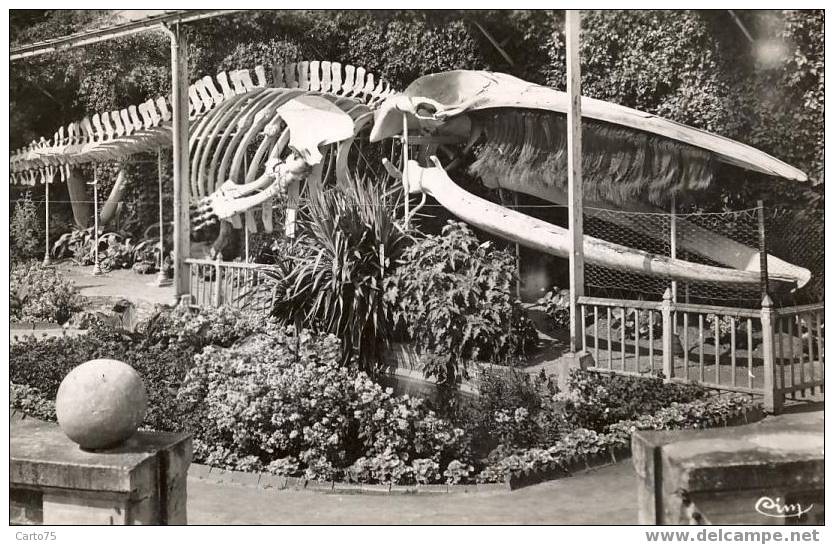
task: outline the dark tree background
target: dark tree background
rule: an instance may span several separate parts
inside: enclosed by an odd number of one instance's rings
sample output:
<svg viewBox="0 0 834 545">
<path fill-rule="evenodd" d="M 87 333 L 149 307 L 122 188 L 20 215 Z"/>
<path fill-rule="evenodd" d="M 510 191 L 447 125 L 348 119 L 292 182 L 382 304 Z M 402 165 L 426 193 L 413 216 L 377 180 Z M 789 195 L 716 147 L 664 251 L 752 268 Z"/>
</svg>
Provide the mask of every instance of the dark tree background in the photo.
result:
<svg viewBox="0 0 834 545">
<path fill-rule="evenodd" d="M 722 173 L 723 182 L 702 196 L 697 206 L 711 209 L 747 207 L 754 198 L 803 209 L 823 209 L 824 16 L 821 10 L 735 12 L 753 37 L 749 42 L 728 11 L 634 11 L 587 11 L 583 13 L 582 50 L 583 94 L 654 113 L 748 143 L 806 171 L 811 179 L 809 184 L 780 183 L 733 169 Z M 486 69 L 506 72 L 534 82 L 565 88 L 563 16 L 561 11 L 246 11 L 189 25 L 192 77 L 283 60 L 326 59 L 363 66 L 401 88 L 422 74 L 452 69 Z M 168 39 L 160 32 L 149 32 L 65 52 L 11 63 L 11 148 L 17 148 L 89 113 L 119 108 L 170 92 Z M 113 17 L 107 10 L 11 10 L 11 43 L 27 43 L 99 26 Z M 132 171 L 140 183 L 130 191 L 129 198 L 152 201 L 156 198 L 156 168 L 152 165 Z M 154 207 L 135 206 L 138 224 L 147 213 L 154 222 Z M 116 169 L 102 168 L 103 178 Z"/>
</svg>

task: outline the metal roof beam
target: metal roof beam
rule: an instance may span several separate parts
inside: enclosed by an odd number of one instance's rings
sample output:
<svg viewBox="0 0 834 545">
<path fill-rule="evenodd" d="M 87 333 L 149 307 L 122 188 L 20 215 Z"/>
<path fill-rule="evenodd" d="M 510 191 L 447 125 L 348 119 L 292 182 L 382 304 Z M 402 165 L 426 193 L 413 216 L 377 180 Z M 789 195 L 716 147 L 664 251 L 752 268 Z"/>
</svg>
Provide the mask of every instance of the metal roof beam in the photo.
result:
<svg viewBox="0 0 834 545">
<path fill-rule="evenodd" d="M 96 43 L 116 38 L 134 34 L 167 24 L 185 23 L 232 13 L 241 10 L 231 9 L 224 10 L 181 10 L 176 13 L 161 14 L 144 19 L 81 32 L 71 35 L 32 44 L 12 48 L 10 54 L 10 61 L 53 53 Z"/>
</svg>

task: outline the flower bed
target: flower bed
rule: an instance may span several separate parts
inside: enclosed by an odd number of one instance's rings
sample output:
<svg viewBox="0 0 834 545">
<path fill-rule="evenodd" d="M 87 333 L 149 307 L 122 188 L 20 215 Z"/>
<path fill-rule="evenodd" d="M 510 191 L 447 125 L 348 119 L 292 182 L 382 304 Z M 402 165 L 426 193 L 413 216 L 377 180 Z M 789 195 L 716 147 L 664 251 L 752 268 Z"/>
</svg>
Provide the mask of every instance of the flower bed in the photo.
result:
<svg viewBox="0 0 834 545">
<path fill-rule="evenodd" d="M 683 404 L 675 403 L 651 415 L 647 415 L 631 420 L 623 420 L 611 425 L 609 433 L 600 433 L 583 428 L 576 429 L 566 435 L 549 448 L 536 448 L 520 451 L 489 465 L 477 475 L 477 482 L 507 482 L 514 488 L 570 473 L 578 468 L 585 468 L 616 460 L 630 453 L 631 435 L 638 430 L 664 430 L 693 429 L 745 423 L 756 419 L 760 413 L 759 405 L 748 396 L 739 393 L 727 396 L 718 396 Z"/>
<path fill-rule="evenodd" d="M 193 313 L 180 309 L 159 314 L 136 333 L 127 333 L 99 323 L 78 338 L 26 339 L 10 347 L 11 407 L 42 419 L 55 420 L 51 402 L 62 379 L 75 365 L 97 357 L 117 358 L 135 367 L 144 378 L 150 403 L 145 428 L 169 431 L 188 431 L 194 434 L 194 461 L 223 469 L 265 474 L 312 483 L 361 483 L 363 488 L 406 486 L 419 487 L 446 486 L 470 483 L 517 483 L 527 475 L 559 475 L 576 468 L 576 464 L 592 464 L 626 449 L 633 429 L 673 429 L 714 425 L 753 405 L 742 397 L 709 397 L 703 388 L 665 384 L 661 381 L 573 372 L 567 392 L 559 392 L 547 377 L 532 377 L 517 371 L 481 376 L 479 398 L 462 402 L 457 396 L 439 397 L 437 403 L 395 394 L 343 362 L 338 338 L 283 327 L 230 310 Z"/>
</svg>

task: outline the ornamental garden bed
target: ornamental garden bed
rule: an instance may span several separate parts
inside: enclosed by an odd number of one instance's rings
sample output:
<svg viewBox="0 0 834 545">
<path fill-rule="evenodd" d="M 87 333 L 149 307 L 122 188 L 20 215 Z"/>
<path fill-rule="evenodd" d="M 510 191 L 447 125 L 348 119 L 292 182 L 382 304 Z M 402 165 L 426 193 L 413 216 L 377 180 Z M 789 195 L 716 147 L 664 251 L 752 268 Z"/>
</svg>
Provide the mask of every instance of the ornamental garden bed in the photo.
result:
<svg viewBox="0 0 834 545">
<path fill-rule="evenodd" d="M 560 393 L 545 375 L 532 377 L 523 372 L 484 373 L 478 382 L 479 396 L 441 395 L 436 401 L 398 395 L 343 361 L 338 338 L 291 329 L 241 312 L 223 309 L 196 313 L 179 308 L 158 315 L 132 333 L 99 323 L 80 336 L 43 339 L 28 337 L 10 348 L 11 407 L 44 420 L 54 420 L 54 396 L 62 379 L 76 364 L 99 357 L 119 358 L 140 371 L 148 390 L 149 406 L 144 427 L 165 431 L 188 431 L 194 435 L 195 463 L 216 467 L 211 472 L 232 480 L 335 491 L 370 493 L 424 493 L 491 484 L 514 488 L 613 462 L 627 455 L 633 430 L 695 428 L 721 425 L 753 414 L 756 404 L 745 395 L 716 395 L 694 385 L 666 384 L 657 379 L 610 376 L 575 370 Z"/>
</svg>

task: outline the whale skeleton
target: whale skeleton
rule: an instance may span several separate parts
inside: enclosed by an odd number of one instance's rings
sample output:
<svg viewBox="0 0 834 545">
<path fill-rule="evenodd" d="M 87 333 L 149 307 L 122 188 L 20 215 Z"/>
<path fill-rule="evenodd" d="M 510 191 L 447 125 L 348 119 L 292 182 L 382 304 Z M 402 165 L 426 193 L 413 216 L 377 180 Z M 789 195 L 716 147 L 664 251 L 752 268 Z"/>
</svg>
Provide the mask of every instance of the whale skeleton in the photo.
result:
<svg viewBox="0 0 834 545">
<path fill-rule="evenodd" d="M 432 196 L 453 214 L 482 229 L 531 248 L 562 257 L 567 256 L 568 231 L 471 195 L 455 184 L 447 172 L 473 154 L 477 157 L 468 170 L 486 186 L 528 194 L 559 204 L 567 203 L 564 181 L 564 135 L 560 128 L 568 103 L 566 94 L 499 73 L 456 71 L 420 77 L 401 94 L 362 68 L 325 61 L 274 64 L 268 79 L 264 66 L 203 77 L 189 86 L 191 215 L 197 229 L 219 220 L 227 232 L 232 226 L 257 232 L 256 209 L 265 231 L 273 231 L 271 210 L 277 200 L 287 201 L 286 231 L 291 233 L 302 186 L 311 194 L 321 190 L 329 180 L 343 181 L 349 174 L 352 146 L 359 138 L 377 142 L 401 136 L 406 121 L 411 142 L 419 144 L 421 162 L 409 161 L 404 183 L 409 191 Z M 581 111 L 591 150 L 583 159 L 588 187 L 585 214 L 598 215 L 605 211 L 664 212 L 656 206 L 665 196 L 703 189 L 712 182 L 716 164 L 723 163 L 791 180 L 806 181 L 806 174 L 760 151 L 740 143 L 629 108 L 584 97 Z M 76 178 L 75 167 L 83 163 L 114 160 L 171 146 L 171 111 L 169 99 L 162 97 L 116 111 L 100 112 L 58 129 L 51 140 L 43 139 L 11 154 L 10 169 L 13 183 L 31 184 Z M 711 266 L 657 255 L 585 236 L 585 255 L 590 264 L 682 281 L 755 286 L 760 280 L 758 250 L 680 219 L 678 246 L 725 266 Z M 799 288 L 810 280 L 810 271 L 767 255 L 769 277 L 775 282 Z M 605 215 L 605 220 L 635 230 L 635 220 L 628 214 Z M 439 148 L 454 156 L 452 164 L 442 167 L 434 152 Z M 404 177 L 389 163 L 385 164 L 392 176 Z M 653 237 L 665 237 L 666 233 L 646 233 Z"/>
</svg>

